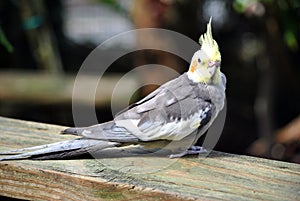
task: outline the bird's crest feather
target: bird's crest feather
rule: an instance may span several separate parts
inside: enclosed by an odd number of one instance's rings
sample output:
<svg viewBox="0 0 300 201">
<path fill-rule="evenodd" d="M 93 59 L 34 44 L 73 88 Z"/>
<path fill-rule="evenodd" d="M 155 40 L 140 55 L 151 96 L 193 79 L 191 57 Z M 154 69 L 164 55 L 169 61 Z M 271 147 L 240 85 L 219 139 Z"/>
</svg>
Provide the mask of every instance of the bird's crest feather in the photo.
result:
<svg viewBox="0 0 300 201">
<path fill-rule="evenodd" d="M 221 61 L 221 56 L 219 50 L 219 48 L 217 42 L 213 39 L 212 35 L 212 31 L 211 26 L 212 17 L 211 17 L 208 24 L 207 25 L 207 32 L 200 36 L 199 42 L 201 46 L 201 50 L 203 50 L 212 60 L 217 61 Z"/>
</svg>

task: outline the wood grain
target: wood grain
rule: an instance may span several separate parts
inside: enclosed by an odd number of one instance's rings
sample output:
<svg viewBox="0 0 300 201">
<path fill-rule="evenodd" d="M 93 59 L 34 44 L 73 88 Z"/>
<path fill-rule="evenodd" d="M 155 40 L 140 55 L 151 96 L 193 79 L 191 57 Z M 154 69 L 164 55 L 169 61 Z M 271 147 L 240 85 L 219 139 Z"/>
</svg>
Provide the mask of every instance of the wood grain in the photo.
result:
<svg viewBox="0 0 300 201">
<path fill-rule="evenodd" d="M 97 159 L 61 160 L 38 161 L 34 160 L 6 161 L 0 162 L 0 195 L 17 198 L 36 200 L 164 200 L 300 200 L 300 165 L 271 160 L 217 152 L 212 152 L 207 158 L 193 157 L 187 157 L 179 159 L 173 159 L 154 157 L 132 157 Z M 58 135 L 59 131 L 65 128 L 60 126 L 29 122 L 0 117 L 0 152 L 18 148 L 42 144 L 73 138 L 72 136 Z"/>
</svg>

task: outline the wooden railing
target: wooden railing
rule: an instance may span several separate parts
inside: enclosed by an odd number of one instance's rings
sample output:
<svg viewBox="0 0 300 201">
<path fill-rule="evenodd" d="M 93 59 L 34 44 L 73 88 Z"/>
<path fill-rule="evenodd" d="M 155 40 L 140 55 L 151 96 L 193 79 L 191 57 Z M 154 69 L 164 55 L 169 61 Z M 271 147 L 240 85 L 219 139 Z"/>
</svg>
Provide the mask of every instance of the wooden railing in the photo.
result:
<svg viewBox="0 0 300 201">
<path fill-rule="evenodd" d="M 88 159 L 58 160 L 50 160 L 46 161 L 30 160 L 0 161 L 0 196 L 34 200 L 167 200 L 287 200 L 300 200 L 300 165 L 246 156 L 216 152 L 212 152 L 207 158 L 191 157 L 186 157 L 178 159 L 173 159 L 157 157 L 151 157 Z M 73 138 L 73 136 L 60 135 L 59 132 L 66 127 L 17 120 L 0 117 L 0 152 L 18 148 L 50 143 Z"/>
</svg>

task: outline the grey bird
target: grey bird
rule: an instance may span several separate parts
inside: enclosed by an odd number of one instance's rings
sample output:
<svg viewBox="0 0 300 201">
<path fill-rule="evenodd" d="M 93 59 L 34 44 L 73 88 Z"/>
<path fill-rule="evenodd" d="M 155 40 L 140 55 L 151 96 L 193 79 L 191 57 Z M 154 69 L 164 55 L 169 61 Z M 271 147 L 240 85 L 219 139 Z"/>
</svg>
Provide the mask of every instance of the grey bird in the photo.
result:
<svg viewBox="0 0 300 201">
<path fill-rule="evenodd" d="M 133 145 L 140 147 L 134 153 L 138 153 L 142 150 L 149 154 L 158 155 L 167 153 L 171 158 L 183 156 L 187 154 L 196 154 L 205 151 L 203 148 L 194 146 L 197 141 L 209 128 L 224 106 L 226 83 L 226 76 L 220 71 L 221 57 L 217 42 L 213 39 L 211 29 L 211 19 L 207 26 L 207 32 L 202 35 L 199 40 L 202 48 L 193 55 L 188 72 L 164 84 L 141 100 L 129 106 L 118 114 L 112 121 L 88 127 L 76 128 L 68 128 L 61 133 L 81 136 L 76 139 L 44 145 L 10 151 L 2 154 L 17 154 L 0 159 L 1 160 L 9 160 L 29 158 L 36 159 L 46 159 L 71 157 L 85 153 L 91 153 L 94 157 L 99 150 L 113 149 L 126 150 Z"/>
</svg>

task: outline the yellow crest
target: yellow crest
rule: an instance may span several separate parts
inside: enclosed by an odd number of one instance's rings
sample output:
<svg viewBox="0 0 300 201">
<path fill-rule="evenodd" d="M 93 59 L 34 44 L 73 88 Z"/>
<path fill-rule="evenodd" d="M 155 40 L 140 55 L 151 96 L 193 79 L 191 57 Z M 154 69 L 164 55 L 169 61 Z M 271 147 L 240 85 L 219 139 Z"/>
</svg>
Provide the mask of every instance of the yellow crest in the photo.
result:
<svg viewBox="0 0 300 201">
<path fill-rule="evenodd" d="M 217 42 L 213 39 L 212 34 L 211 23 L 212 17 L 211 17 L 208 24 L 207 25 L 207 32 L 200 36 L 199 42 L 201 46 L 201 50 L 205 52 L 210 59 L 214 61 L 221 61 L 221 54 L 220 54 Z"/>
</svg>

